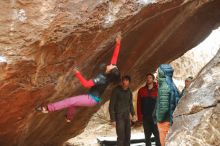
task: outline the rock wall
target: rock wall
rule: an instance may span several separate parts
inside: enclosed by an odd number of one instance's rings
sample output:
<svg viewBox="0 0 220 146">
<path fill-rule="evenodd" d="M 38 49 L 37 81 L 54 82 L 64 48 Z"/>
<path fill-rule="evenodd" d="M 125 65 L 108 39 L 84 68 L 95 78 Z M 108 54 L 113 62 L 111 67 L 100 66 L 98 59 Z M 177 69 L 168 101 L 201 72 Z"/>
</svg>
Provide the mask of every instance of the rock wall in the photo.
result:
<svg viewBox="0 0 220 146">
<path fill-rule="evenodd" d="M 134 81 L 131 87 L 135 88 L 142 84 L 142 79 L 146 72 L 155 70 L 160 63 L 171 61 L 178 57 L 204 39 L 211 31 L 219 25 L 220 17 L 219 0 L 207 1 L 209 0 L 178 0 L 156 1 L 134 0 L 116 0 L 112 1 L 106 0 L 93 1 L 81 0 L 49 0 L 45 1 L 37 0 L 32 1 L 26 0 L 1 0 L 0 5 L 1 10 L 0 21 L 0 105 L 0 144 L 10 146 L 40 146 L 44 145 L 49 146 L 58 146 L 71 137 L 79 134 L 84 129 L 93 113 L 97 111 L 99 107 L 88 109 L 81 109 L 76 116 L 76 120 L 71 124 L 64 123 L 64 111 L 52 113 L 46 116 L 38 114 L 34 111 L 34 107 L 40 104 L 55 101 L 85 92 L 77 81 L 72 75 L 67 73 L 69 69 L 73 64 L 78 66 L 82 72 L 88 79 L 98 72 L 99 64 L 108 61 L 111 55 L 114 44 L 114 38 L 117 32 L 121 31 L 123 35 L 122 48 L 118 65 L 123 73 L 125 72 L 133 75 Z"/>
<path fill-rule="evenodd" d="M 218 124 L 220 120 L 220 60 L 220 52 L 219 50 L 216 56 L 200 73 L 193 84 L 192 84 L 189 92 L 186 96 L 181 99 L 174 114 L 174 123 L 169 133 L 166 145 L 171 146 L 196 146 L 194 145 L 201 146 L 216 146 L 220 145 L 220 125 Z"/>
</svg>

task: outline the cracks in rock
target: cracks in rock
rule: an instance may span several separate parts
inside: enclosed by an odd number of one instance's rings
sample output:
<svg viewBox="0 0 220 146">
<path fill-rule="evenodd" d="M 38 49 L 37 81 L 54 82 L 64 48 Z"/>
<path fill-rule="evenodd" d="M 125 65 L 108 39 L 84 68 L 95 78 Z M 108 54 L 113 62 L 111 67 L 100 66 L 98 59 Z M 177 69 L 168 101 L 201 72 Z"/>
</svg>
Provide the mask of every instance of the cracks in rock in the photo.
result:
<svg viewBox="0 0 220 146">
<path fill-rule="evenodd" d="M 155 19 L 157 17 L 164 15 L 164 14 L 174 10 L 180 8 L 184 5 L 187 5 L 183 3 L 184 4 L 178 5 L 178 6 L 167 9 L 166 9 L 163 11 L 159 12 L 154 15 L 147 18 L 143 21 L 142 21 L 135 25 L 136 26 L 131 29 L 129 27 L 129 32 L 131 31 L 133 31 L 148 21 Z M 126 34 L 125 35 L 128 33 L 128 31 L 124 33 Z"/>
<path fill-rule="evenodd" d="M 185 18 L 190 16 L 192 12 L 188 11 L 192 8 L 191 7 L 187 7 L 182 11 L 172 20 L 171 24 L 162 31 L 158 37 L 148 48 L 148 50 L 154 50 L 150 52 L 148 51 L 147 51 L 140 56 L 138 60 L 137 59 L 136 64 L 140 62 L 147 56 L 151 57 L 158 49 L 158 48 L 162 46 L 164 42 L 168 42 L 166 41 L 171 37 L 173 33 L 175 33 L 180 26 L 185 22 L 185 19 L 182 18 L 183 15 Z M 158 17 L 162 15 L 171 11 L 173 11 L 179 8 L 183 7 L 183 5 L 186 5 L 190 3 L 185 3 L 179 6 L 174 7 L 161 12 L 145 20 L 141 23 L 139 25 L 143 25 L 142 23 L 145 23 L 150 20 L 156 17 Z M 162 40 L 164 41 L 161 41 Z"/>
<path fill-rule="evenodd" d="M 214 104 L 209 106 L 203 107 L 195 107 L 198 108 L 196 111 L 191 111 L 193 112 L 186 113 L 179 115 L 178 115 L 173 118 L 178 118 L 178 117 L 190 115 L 195 114 L 203 110 L 208 109 L 215 107 L 219 104 L 220 104 L 220 101 L 218 101 Z"/>
<path fill-rule="evenodd" d="M 64 59 L 58 62 L 53 63 L 45 65 L 39 65 L 36 70 L 35 76 L 33 81 L 34 85 L 41 86 L 45 84 L 52 83 L 57 84 L 57 80 L 59 76 L 59 72 L 57 72 L 54 74 L 48 74 L 44 75 L 40 72 L 42 71 L 48 67 L 50 66 L 54 66 L 61 65 L 66 62 L 72 62 L 72 59 L 74 63 L 72 64 L 75 64 L 74 60 L 76 59 L 74 58 L 70 58 L 72 57 L 65 59 Z M 66 72 L 65 74 L 65 67 L 62 71 L 64 73 L 63 75 L 65 78 L 66 74 L 65 76 Z"/>
</svg>

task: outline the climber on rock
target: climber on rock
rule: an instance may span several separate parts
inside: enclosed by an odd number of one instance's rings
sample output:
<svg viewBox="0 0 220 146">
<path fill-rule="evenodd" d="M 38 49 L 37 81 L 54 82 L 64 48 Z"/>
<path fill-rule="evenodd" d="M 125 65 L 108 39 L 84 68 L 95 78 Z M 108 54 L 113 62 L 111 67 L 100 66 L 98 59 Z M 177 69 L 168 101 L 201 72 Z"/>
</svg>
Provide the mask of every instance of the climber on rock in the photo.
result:
<svg viewBox="0 0 220 146">
<path fill-rule="evenodd" d="M 121 36 L 122 35 L 118 34 L 116 40 L 116 45 L 111 61 L 110 65 L 107 65 L 106 68 L 105 72 L 103 73 L 98 74 L 95 78 L 88 80 L 85 79 L 81 74 L 78 69 L 72 67 L 70 71 L 73 71 L 75 75 L 79 80 L 82 85 L 86 88 L 90 88 L 87 94 L 76 96 L 71 97 L 57 102 L 51 103 L 45 106 L 40 106 L 36 108 L 36 112 L 37 111 L 44 113 L 52 112 L 63 109 L 68 108 L 66 119 L 67 122 L 71 122 L 72 119 L 77 107 L 92 107 L 98 104 L 101 100 L 101 96 L 104 92 L 108 85 L 112 83 L 118 83 L 120 80 L 120 74 L 119 70 L 116 66 L 120 48 Z"/>
</svg>

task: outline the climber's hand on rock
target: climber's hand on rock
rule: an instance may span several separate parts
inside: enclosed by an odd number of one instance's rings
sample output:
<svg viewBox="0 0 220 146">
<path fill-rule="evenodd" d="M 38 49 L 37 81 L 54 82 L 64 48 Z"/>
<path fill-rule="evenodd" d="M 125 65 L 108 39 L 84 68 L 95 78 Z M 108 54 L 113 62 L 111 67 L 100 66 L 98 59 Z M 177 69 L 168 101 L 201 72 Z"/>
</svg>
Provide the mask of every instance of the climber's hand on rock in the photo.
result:
<svg viewBox="0 0 220 146">
<path fill-rule="evenodd" d="M 73 66 L 73 67 L 70 68 L 69 72 L 73 72 L 75 74 L 80 71 L 79 70 L 78 68 Z"/>
<path fill-rule="evenodd" d="M 74 67 L 73 70 L 74 74 L 78 73 L 79 71 L 80 70 L 76 67 Z"/>
</svg>

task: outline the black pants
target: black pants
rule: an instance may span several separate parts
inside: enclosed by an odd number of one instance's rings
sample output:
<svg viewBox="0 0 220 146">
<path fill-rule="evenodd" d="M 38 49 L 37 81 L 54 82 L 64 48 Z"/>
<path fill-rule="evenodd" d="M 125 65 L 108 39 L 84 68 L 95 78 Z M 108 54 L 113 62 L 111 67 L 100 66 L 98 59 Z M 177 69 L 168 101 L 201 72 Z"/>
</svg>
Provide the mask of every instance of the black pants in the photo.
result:
<svg viewBox="0 0 220 146">
<path fill-rule="evenodd" d="M 160 142 L 158 128 L 156 124 L 155 125 L 154 121 L 152 117 L 143 117 L 143 125 L 145 136 L 146 146 L 151 146 L 151 140 L 150 140 L 151 138 L 152 132 L 155 138 L 156 144 L 156 146 L 160 146 Z"/>
<path fill-rule="evenodd" d="M 130 141 L 131 131 L 130 122 L 129 113 L 127 112 L 124 113 L 116 114 L 116 125 L 117 141 L 117 146 L 130 146 Z"/>
</svg>

